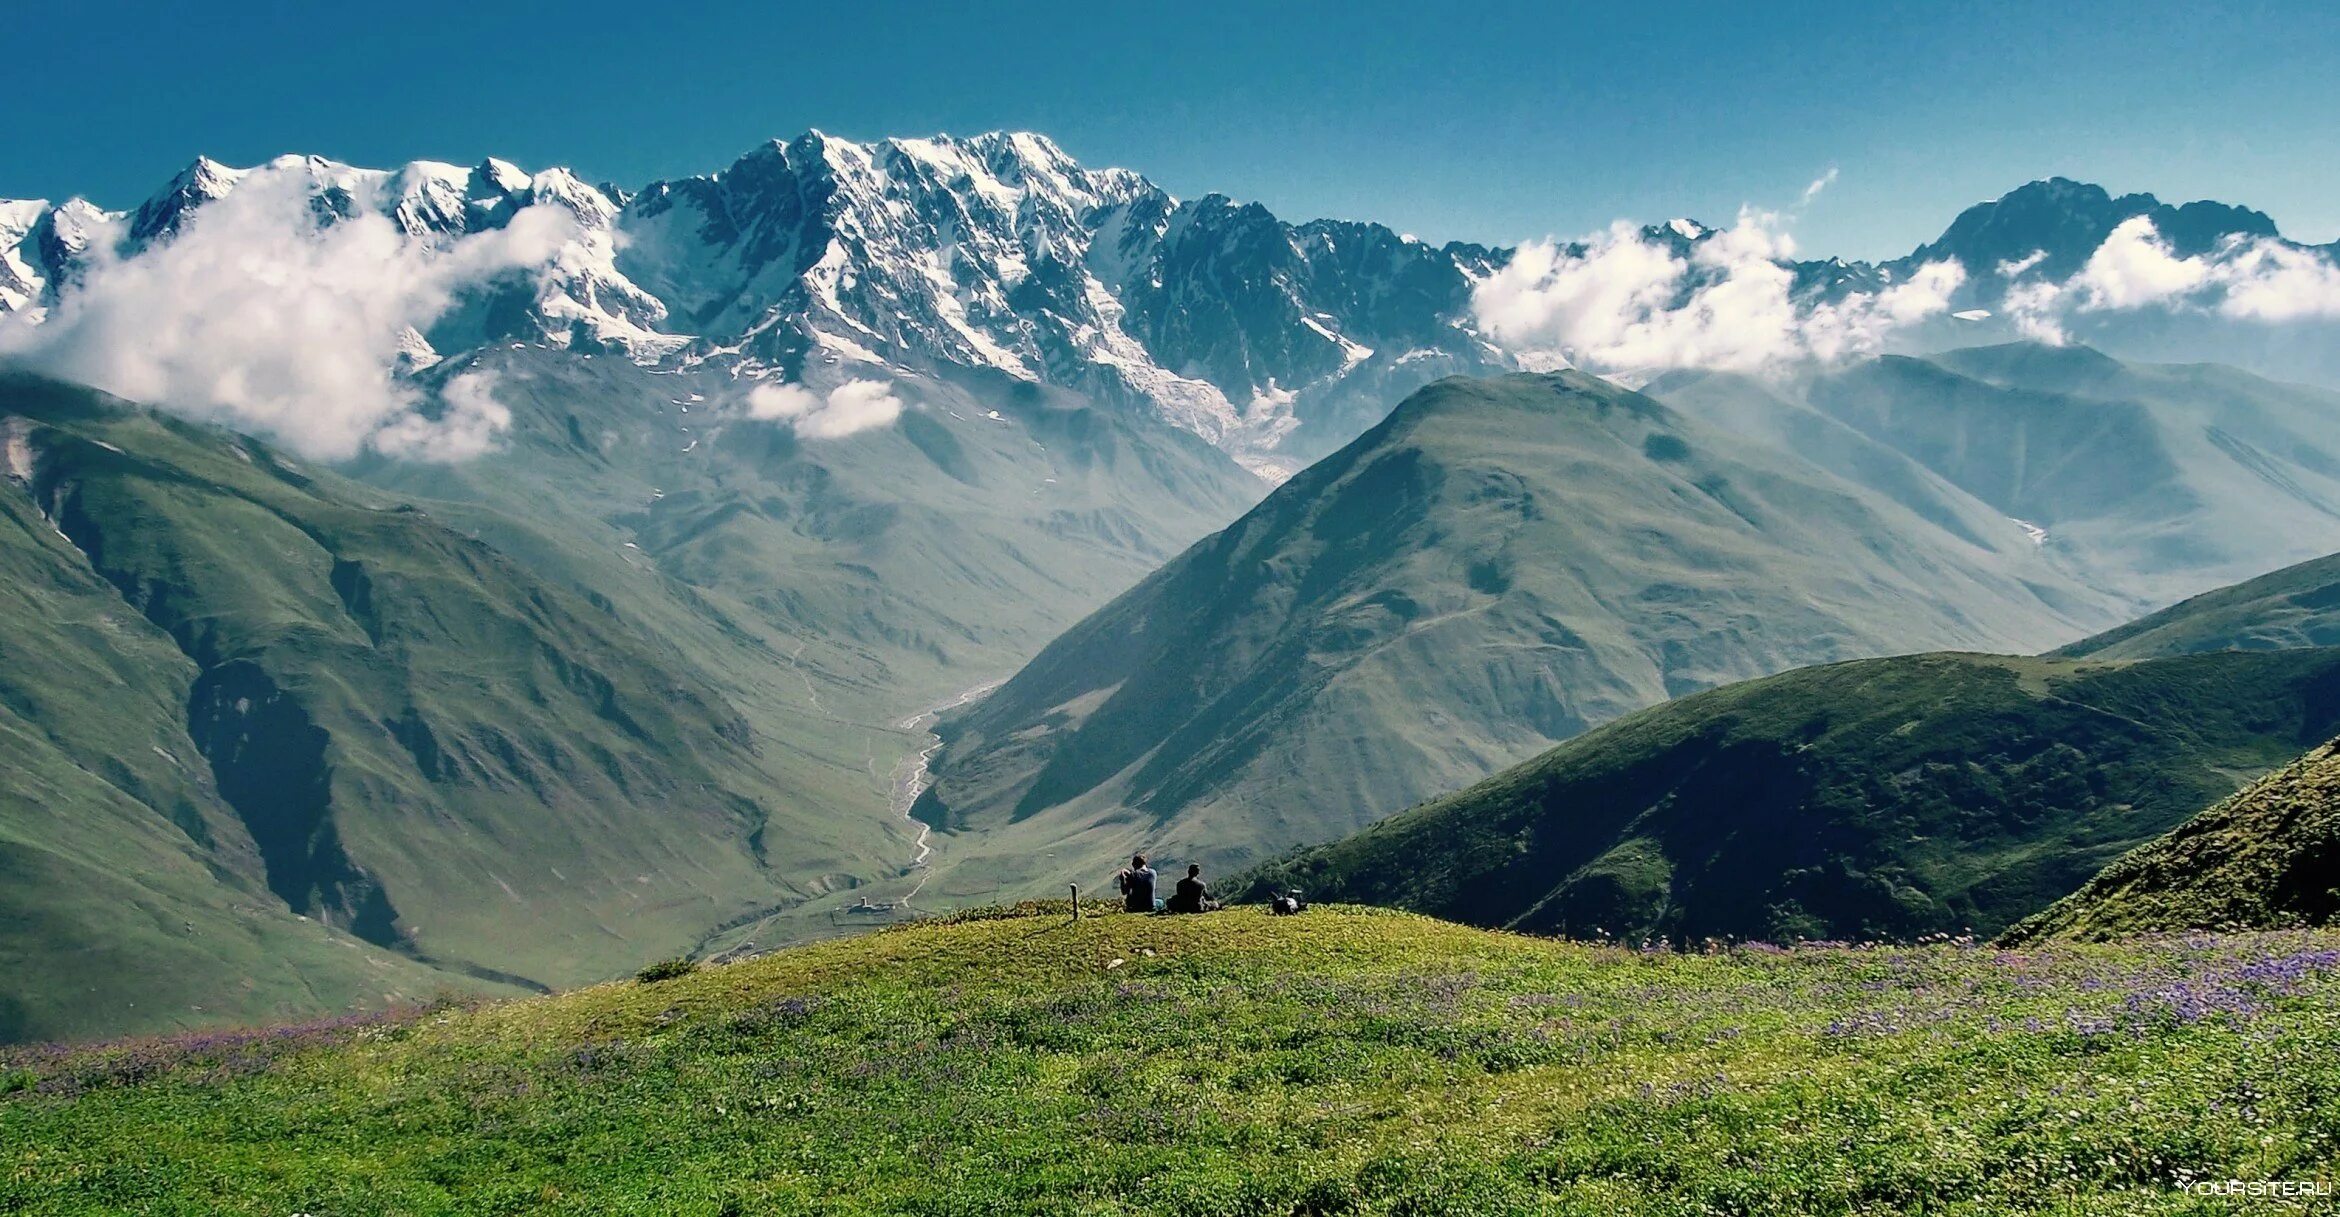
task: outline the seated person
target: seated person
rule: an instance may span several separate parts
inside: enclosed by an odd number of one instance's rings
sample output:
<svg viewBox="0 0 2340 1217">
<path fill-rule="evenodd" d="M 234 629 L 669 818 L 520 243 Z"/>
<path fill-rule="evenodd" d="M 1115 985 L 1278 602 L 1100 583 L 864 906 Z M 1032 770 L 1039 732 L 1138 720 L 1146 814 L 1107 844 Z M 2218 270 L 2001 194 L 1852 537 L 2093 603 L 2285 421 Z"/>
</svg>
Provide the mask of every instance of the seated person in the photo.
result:
<svg viewBox="0 0 2340 1217">
<path fill-rule="evenodd" d="M 1125 899 L 1124 907 L 1127 912 L 1151 913 L 1156 911 L 1155 889 L 1156 873 L 1147 863 L 1145 855 L 1133 855 L 1131 866 L 1117 873 L 1116 882 Z"/>
<path fill-rule="evenodd" d="M 1210 899 L 1207 887 L 1199 878 L 1200 870 L 1199 864 L 1189 864 L 1186 877 L 1177 882 L 1174 896 L 1167 902 L 1166 910 L 1173 913 L 1200 913 L 1217 909 L 1219 903 Z"/>
</svg>

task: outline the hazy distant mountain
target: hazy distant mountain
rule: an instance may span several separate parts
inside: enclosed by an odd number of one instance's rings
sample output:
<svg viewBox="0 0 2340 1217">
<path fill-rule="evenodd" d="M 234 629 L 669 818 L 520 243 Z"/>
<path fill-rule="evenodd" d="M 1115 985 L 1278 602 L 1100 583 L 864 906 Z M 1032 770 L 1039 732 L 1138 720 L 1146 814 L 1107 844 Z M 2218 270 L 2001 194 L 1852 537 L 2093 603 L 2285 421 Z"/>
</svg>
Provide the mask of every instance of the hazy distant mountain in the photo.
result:
<svg viewBox="0 0 2340 1217">
<path fill-rule="evenodd" d="M 809 439 L 718 401 L 735 390 L 722 374 L 661 371 L 528 347 L 480 351 L 431 374 L 491 373 L 514 410 L 513 441 L 499 451 L 455 465 L 372 458 L 348 468 L 350 476 L 415 497 L 549 574 L 604 596 L 665 637 L 690 638 L 727 656 L 711 668 L 767 687 L 744 700 L 878 726 L 1009 670 L 1070 624 L 1254 502 L 1264 486 L 1196 437 L 1155 420 L 989 372 L 944 379 L 905 374 L 900 390 L 915 402 L 894 423 L 838 439 Z M 839 742 L 838 765 L 863 769 L 865 741 Z"/>
<path fill-rule="evenodd" d="M 1693 415 L 1756 440 L 1786 446 L 1931 518 L 1940 518 L 1946 495 L 1975 502 L 2031 531 L 2042 550 L 2090 583 L 2148 608 L 2340 548 L 2340 443 L 2331 438 L 2329 420 L 2340 415 L 2340 394 L 2263 380 L 2227 367 L 2124 363 L 2087 348 L 2014 344 L 1959 350 L 1921 359 L 1887 356 L 1776 382 L 1694 372 L 1673 373 L 1648 384 L 1648 392 Z"/>
</svg>

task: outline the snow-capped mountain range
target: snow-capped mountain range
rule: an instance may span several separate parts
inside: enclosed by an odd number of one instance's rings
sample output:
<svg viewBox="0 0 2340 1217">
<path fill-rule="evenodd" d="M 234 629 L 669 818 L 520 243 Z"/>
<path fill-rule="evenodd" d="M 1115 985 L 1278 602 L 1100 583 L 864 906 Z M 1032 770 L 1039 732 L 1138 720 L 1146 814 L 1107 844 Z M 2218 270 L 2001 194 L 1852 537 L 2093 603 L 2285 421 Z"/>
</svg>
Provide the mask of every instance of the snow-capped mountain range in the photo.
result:
<svg viewBox="0 0 2340 1217">
<path fill-rule="evenodd" d="M 815 132 L 758 147 L 718 173 L 623 191 L 556 168 L 532 174 L 494 159 L 469 169 L 426 161 L 382 172 L 311 157 L 282 157 L 265 168 L 301 178 L 317 217 L 385 216 L 407 240 L 431 248 L 502 228 L 536 204 L 555 204 L 576 221 L 571 235 L 534 265 L 499 275 L 403 347 L 414 366 L 488 342 L 524 341 L 623 352 L 644 363 L 725 361 L 750 374 L 809 379 L 987 370 L 1158 413 L 1275 479 L 1357 435 L 1405 392 L 1442 375 L 1509 370 L 1524 361 L 1476 324 L 1473 288 L 1508 263 L 1513 251 L 1458 243 L 1434 246 L 1373 223 L 1320 220 L 1299 224 L 1218 195 L 1182 201 L 1131 170 L 1083 168 L 1043 135 L 1020 133 L 855 142 Z M 2181 257 L 2242 240 L 2282 240 L 2264 214 L 2207 202 L 2178 207 L 2054 178 L 1969 209 L 1937 240 L 1894 262 L 1790 261 L 1798 301 L 1826 301 L 1904 281 L 1929 262 L 1959 262 L 1958 324 L 2004 326 L 1998 314 L 2023 283 L 2073 275 L 2123 222 L 2146 216 Z M 0 310 L 36 320 L 98 259 L 130 256 L 163 242 L 255 174 L 202 159 L 132 211 L 111 213 L 83 200 L 0 202 Z M 1682 219 L 1640 230 L 1639 239 L 1686 261 L 1719 230 Z M 2286 245 L 2329 262 L 2333 251 Z"/>
<path fill-rule="evenodd" d="M 306 175 L 315 207 L 332 216 L 371 210 L 426 245 L 497 228 L 534 203 L 554 202 L 573 214 L 582 234 L 534 274 L 511 277 L 416 344 L 418 362 L 478 343 L 520 340 L 624 351 L 642 360 L 728 359 L 794 379 L 816 364 L 937 374 L 978 367 L 1155 410 L 1275 476 L 1298 463 L 1277 455 L 1312 418 L 1326 425 L 1305 447 L 1327 450 L 1361 429 L 1390 394 L 1443 374 L 1506 368 L 1507 359 L 1472 333 L 1467 308 L 1471 279 L 1500 255 L 1471 245 L 1430 246 L 1374 224 L 1322 221 L 1296 226 L 1218 195 L 1182 202 L 1133 171 L 1084 169 L 1045 137 L 1024 132 L 860 143 L 813 132 L 755 149 L 721 172 L 626 192 L 555 169 L 531 175 L 495 159 L 471 169 L 422 161 L 394 171 L 363 170 L 316 158 L 282 158 L 271 167 Z M 0 311 L 50 308 L 101 248 L 125 255 L 168 239 L 199 209 L 227 195 L 252 173 L 202 159 L 132 212 L 107 212 L 85 201 L 0 203 Z"/>
</svg>

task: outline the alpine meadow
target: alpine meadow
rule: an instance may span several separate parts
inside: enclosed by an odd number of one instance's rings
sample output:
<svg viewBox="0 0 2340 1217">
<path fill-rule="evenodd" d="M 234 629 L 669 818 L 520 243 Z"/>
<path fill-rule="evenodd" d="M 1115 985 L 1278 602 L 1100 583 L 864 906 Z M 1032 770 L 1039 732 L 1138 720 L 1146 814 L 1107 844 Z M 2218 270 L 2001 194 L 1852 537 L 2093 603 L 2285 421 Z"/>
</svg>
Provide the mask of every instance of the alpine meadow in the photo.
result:
<svg viewBox="0 0 2340 1217">
<path fill-rule="evenodd" d="M 311 6 L 103 0 L 14 15 L 16 135 L 0 158 L 0 1212 L 331 1217 L 497 1214 L 1352 1217 L 2321 1213 L 2340 1211 L 2340 165 L 2340 15 L 2292 0 L 2209 14 L 2164 1 L 1966 10 L 1545 5 L 1011 6 Z"/>
</svg>

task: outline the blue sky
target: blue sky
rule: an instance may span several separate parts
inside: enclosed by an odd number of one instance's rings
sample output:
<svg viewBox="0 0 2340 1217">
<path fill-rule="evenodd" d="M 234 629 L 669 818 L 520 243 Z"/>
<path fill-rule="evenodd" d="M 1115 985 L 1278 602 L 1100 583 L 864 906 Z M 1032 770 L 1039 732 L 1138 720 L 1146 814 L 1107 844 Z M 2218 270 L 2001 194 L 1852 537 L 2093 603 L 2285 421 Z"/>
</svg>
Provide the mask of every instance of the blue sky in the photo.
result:
<svg viewBox="0 0 2340 1217">
<path fill-rule="evenodd" d="M 1086 3 L 1033 5 L 834 3 L 817 5 L 604 3 L 197 4 L 92 0 L 14 7 L 0 197 L 88 196 L 111 207 L 133 204 L 199 152 L 239 165 L 294 150 L 370 165 L 502 156 L 532 168 L 559 163 L 622 185 L 716 169 L 759 140 L 816 127 L 853 137 L 1026 127 L 1047 132 L 1083 161 L 1136 167 L 1183 197 L 1216 191 L 1265 202 L 1282 216 L 1374 218 L 1428 238 L 1507 241 L 1681 214 L 1726 221 L 1743 202 L 1783 208 L 1832 166 L 1840 176 L 1801 216 L 1796 236 L 1808 253 L 1896 255 L 1938 232 L 1960 207 L 2053 172 L 2178 199 L 2213 197 L 2266 209 L 2295 237 L 2325 242 L 2340 230 L 2340 7 L 2326 4 L 1993 4 L 1613 5 Z"/>
</svg>

